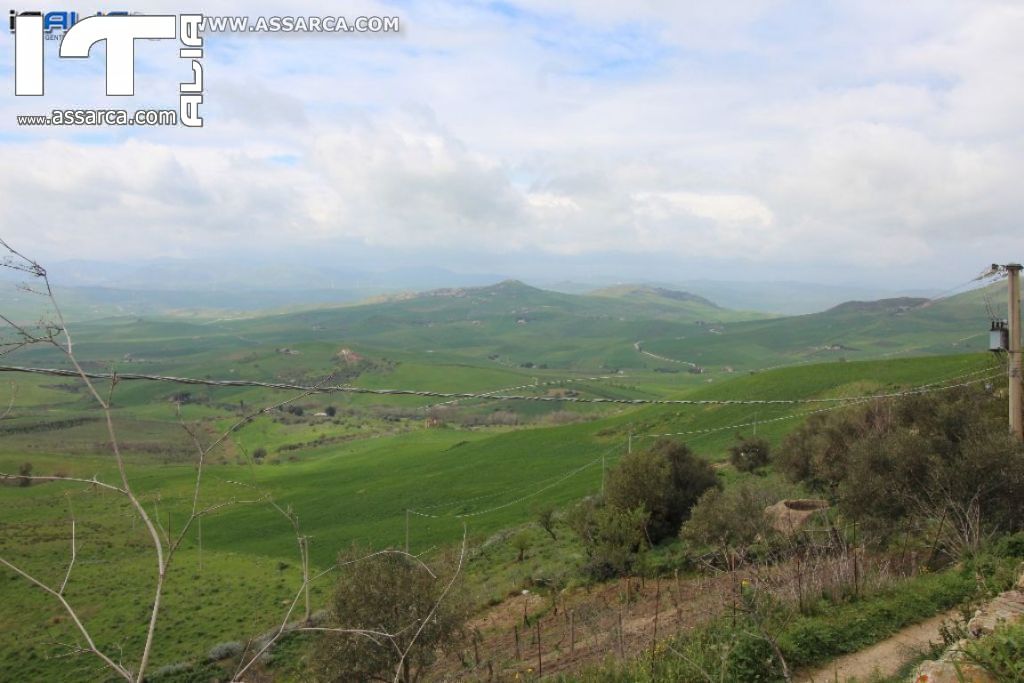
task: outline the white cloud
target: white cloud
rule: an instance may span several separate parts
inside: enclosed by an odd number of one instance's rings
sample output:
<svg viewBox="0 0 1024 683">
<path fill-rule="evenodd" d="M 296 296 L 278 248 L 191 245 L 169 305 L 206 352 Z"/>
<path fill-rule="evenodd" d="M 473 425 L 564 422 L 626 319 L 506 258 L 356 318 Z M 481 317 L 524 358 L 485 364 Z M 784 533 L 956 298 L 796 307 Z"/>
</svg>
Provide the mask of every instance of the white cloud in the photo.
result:
<svg viewBox="0 0 1024 683">
<path fill-rule="evenodd" d="M 1024 248 L 1014 223 L 1022 208 L 1016 184 L 1024 172 L 1024 90 L 1016 86 L 1024 76 L 1024 9 L 1004 3 L 837 3 L 805 10 L 757 1 L 706 10 L 692 4 L 519 1 L 519 12 L 501 12 L 486 4 L 360 4 L 345 13 L 400 14 L 405 28 L 398 37 L 213 37 L 209 42 L 207 124 L 205 130 L 33 130 L 14 127 L 14 115 L 73 101 L 108 107 L 92 76 L 73 79 L 63 64 L 53 64 L 55 92 L 45 103 L 7 96 L 0 104 L 0 200 L 8 208 L 3 233 L 61 256 L 118 256 L 227 247 L 239 239 L 277 249 L 344 238 L 384 247 L 445 248 L 462 251 L 537 250 L 566 255 L 616 251 L 701 258 L 822 262 L 865 267 L 882 263 L 963 265 L 981 255 L 987 238 L 1006 248 Z M 137 107 L 164 100 L 178 79 L 178 67 L 152 54 Z M 216 13 L 281 13 L 269 4 L 223 3 Z M 290 7 L 289 13 L 324 13 L 315 2 Z"/>
</svg>

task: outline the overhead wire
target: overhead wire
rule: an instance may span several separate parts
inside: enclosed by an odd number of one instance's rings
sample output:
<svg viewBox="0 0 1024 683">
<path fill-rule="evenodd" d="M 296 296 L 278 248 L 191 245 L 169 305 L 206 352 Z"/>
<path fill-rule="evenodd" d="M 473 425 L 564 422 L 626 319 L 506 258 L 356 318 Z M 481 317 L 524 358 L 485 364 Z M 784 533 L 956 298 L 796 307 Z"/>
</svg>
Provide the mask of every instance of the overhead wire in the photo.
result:
<svg viewBox="0 0 1024 683">
<path fill-rule="evenodd" d="M 278 390 L 299 391 L 315 394 L 349 393 L 354 394 L 388 396 L 412 396 L 457 399 L 479 399 L 501 401 L 557 402 L 632 405 L 772 405 L 842 403 L 864 400 L 895 398 L 922 393 L 928 393 L 938 389 L 926 388 L 850 397 L 821 397 L 778 399 L 657 399 L 495 394 L 467 392 L 446 392 L 431 390 L 368 388 L 349 385 L 308 385 L 292 383 L 280 383 L 251 380 L 219 380 L 131 373 L 114 373 L 80 372 L 76 370 L 0 365 L 0 372 L 35 374 L 64 377 L 86 377 L 90 379 L 118 381 L 154 381 L 190 385 L 221 387 L 254 387 Z"/>
</svg>

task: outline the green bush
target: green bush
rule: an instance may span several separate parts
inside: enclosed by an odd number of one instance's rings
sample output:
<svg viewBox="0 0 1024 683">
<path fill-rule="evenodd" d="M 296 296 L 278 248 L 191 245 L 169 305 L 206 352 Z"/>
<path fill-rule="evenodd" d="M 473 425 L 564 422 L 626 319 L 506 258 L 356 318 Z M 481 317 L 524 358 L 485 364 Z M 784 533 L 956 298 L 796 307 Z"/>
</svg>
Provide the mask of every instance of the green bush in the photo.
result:
<svg viewBox="0 0 1024 683">
<path fill-rule="evenodd" d="M 461 634 L 468 612 L 458 589 L 443 593 L 450 580 L 439 572 L 430 572 L 418 561 L 399 553 L 372 554 L 367 550 L 354 547 L 339 557 L 338 568 L 339 577 L 328 607 L 328 620 L 331 627 L 372 631 L 393 634 L 393 638 L 382 636 L 370 638 L 360 633 L 328 632 L 318 641 L 311 657 L 312 675 L 318 681 L 393 680 L 400 660 L 399 652 L 408 652 L 397 680 L 408 683 L 417 679 L 443 649 L 448 646 Z"/>
<path fill-rule="evenodd" d="M 908 522 L 940 525 L 939 544 L 953 557 L 977 552 L 988 533 L 1014 531 L 1024 528 L 1024 449 L 1007 435 L 1002 401 L 982 388 L 963 388 L 929 395 L 878 402 L 825 415 L 815 415 L 786 439 L 774 463 L 789 477 L 831 497 L 845 516 L 865 523 L 865 529 L 882 542 L 907 526 Z"/>
<path fill-rule="evenodd" d="M 742 438 L 735 444 L 729 448 L 729 461 L 739 472 L 754 472 L 767 466 L 771 460 L 771 452 L 769 443 L 763 438 L 752 437 L 754 438 Z"/>
<path fill-rule="evenodd" d="M 720 485 L 710 464 L 697 456 L 684 444 L 667 440 L 659 440 L 650 449 L 629 454 L 615 467 L 608 472 L 606 488 L 606 502 L 621 510 L 632 510 L 642 507 L 649 515 L 646 531 L 649 540 L 654 543 L 677 534 L 681 523 L 688 517 L 692 507 L 706 490 Z"/>
<path fill-rule="evenodd" d="M 967 659 L 989 672 L 999 681 L 1024 681 L 1024 623 L 1010 624 L 996 629 L 993 633 L 979 640 L 969 643 L 964 650 Z"/>
<path fill-rule="evenodd" d="M 583 572 L 595 580 L 605 580 L 632 572 L 646 543 L 644 530 L 648 520 L 648 514 L 642 506 L 631 510 L 625 510 L 588 499 L 576 505 L 570 512 L 567 520 L 569 525 L 582 541 L 587 557 Z"/>
</svg>

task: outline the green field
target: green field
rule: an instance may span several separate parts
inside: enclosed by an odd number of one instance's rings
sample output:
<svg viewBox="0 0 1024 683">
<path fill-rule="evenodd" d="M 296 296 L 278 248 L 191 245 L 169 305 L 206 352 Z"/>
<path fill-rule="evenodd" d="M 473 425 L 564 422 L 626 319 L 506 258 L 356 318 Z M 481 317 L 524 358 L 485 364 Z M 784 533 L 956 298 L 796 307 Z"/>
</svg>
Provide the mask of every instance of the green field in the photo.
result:
<svg viewBox="0 0 1024 683">
<path fill-rule="evenodd" d="M 622 302 L 630 293 L 588 298 L 555 295 L 512 283 L 457 294 L 219 322 L 172 319 L 110 319 L 75 325 L 76 351 L 88 370 L 313 383 L 327 375 L 356 387 L 511 393 L 562 398 L 765 400 L 827 398 L 882 394 L 998 369 L 997 358 L 981 353 L 806 364 L 760 372 L 692 374 L 636 352 L 634 340 L 665 354 L 690 352 L 676 337 L 709 329 L 694 316 L 717 312 L 737 359 L 721 351 L 737 369 L 788 359 L 795 340 L 826 324 L 815 317 L 730 323 L 744 316 L 695 301 Z M 807 413 L 833 404 L 677 405 L 468 400 L 441 407 L 439 399 L 339 393 L 298 398 L 303 415 L 277 411 L 245 425 L 209 457 L 199 505 L 265 497 L 293 508 L 310 540 L 313 564 L 324 569 L 351 542 L 379 547 L 404 546 L 407 528 L 412 551 L 436 552 L 456 542 L 466 528 L 474 547 L 495 532 L 525 523 L 538 503 L 564 504 L 601 490 L 602 468 L 661 434 L 675 434 L 707 459 L 719 461 L 738 433 L 762 435 L 777 444 Z M 155 565 L 145 535 L 121 496 L 74 482 L 0 486 L 0 554 L 47 581 L 59 581 L 67 565 L 73 508 L 80 548 L 68 592 L 106 651 L 120 651 L 132 662 L 140 648 Z M 201 552 L 197 527 L 192 529 L 174 566 L 155 656 L 157 666 L 193 657 L 219 642 L 244 639 L 270 629 L 299 584 L 295 534 L 285 519 L 263 501 L 231 505 L 203 521 Z M 196 453 L 177 420 L 175 409 L 209 441 L 247 412 L 295 395 L 258 388 L 188 387 L 159 382 L 123 381 L 113 391 L 114 419 L 133 485 L 151 514 L 172 532 L 189 514 Z M 0 425 L 0 471 L 12 473 L 29 461 L 35 474 L 116 480 L 116 470 L 98 410 L 74 379 L 11 374 L 14 409 Z M 76 635 L 54 600 L 7 570 L 0 574 L 0 658 L 7 674 L 20 679 L 53 679 L 70 670 L 88 679 L 97 662 L 58 657 Z M 950 352 L 944 339 L 973 332 L 970 295 L 913 312 L 858 310 L 823 315 L 844 326 L 843 339 L 894 338 L 902 351 Z M 29 349 L 7 359 L 26 365 L 68 365 L 53 351 Z M 931 344 L 910 334 L 910 316 L 929 316 Z M 313 599 L 320 605 L 330 580 L 317 583 Z M 850 341 L 876 352 L 884 345 Z"/>
</svg>

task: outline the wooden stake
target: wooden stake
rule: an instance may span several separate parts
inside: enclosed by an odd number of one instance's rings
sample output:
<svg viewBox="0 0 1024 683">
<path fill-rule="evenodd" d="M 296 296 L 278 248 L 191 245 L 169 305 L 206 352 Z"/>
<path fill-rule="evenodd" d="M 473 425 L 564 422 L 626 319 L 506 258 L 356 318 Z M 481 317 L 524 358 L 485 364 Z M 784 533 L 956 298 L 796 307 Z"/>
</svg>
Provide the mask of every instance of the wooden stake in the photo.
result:
<svg viewBox="0 0 1024 683">
<path fill-rule="evenodd" d="M 543 675 L 542 646 L 541 645 L 541 637 L 540 618 L 536 622 L 537 657 L 538 671 L 538 677 Z"/>
<path fill-rule="evenodd" d="M 575 649 L 575 615 L 574 610 L 570 610 L 569 614 L 570 630 L 570 653 L 573 654 Z"/>
<path fill-rule="evenodd" d="M 654 614 L 652 640 L 651 648 L 652 662 L 652 670 L 654 665 L 653 660 L 656 651 L 658 620 L 660 608 L 660 576 L 656 581 L 655 611 Z"/>
<path fill-rule="evenodd" d="M 624 650 L 624 643 L 623 622 L 622 607 L 620 606 L 618 617 L 618 635 L 620 659 L 625 657 Z"/>
<path fill-rule="evenodd" d="M 518 629 L 518 625 L 514 625 L 514 637 L 515 641 L 516 657 L 517 661 L 522 659 L 521 653 L 519 632 Z"/>
</svg>

